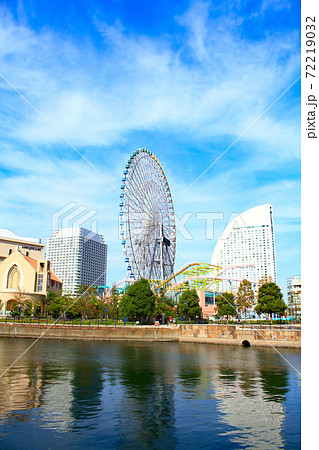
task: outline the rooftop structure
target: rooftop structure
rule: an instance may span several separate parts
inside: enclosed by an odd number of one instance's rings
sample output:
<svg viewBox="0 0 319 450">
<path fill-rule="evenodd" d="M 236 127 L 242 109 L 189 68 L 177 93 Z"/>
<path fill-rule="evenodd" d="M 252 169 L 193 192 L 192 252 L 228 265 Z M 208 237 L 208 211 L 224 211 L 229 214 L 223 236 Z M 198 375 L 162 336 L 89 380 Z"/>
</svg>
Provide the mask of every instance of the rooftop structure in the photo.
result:
<svg viewBox="0 0 319 450">
<path fill-rule="evenodd" d="M 44 244 L 41 243 L 41 239 L 35 238 L 24 237 L 20 237 L 10 230 L 6 229 L 0 229 L 0 265 L 6 257 L 10 255 L 13 251 L 18 250 L 23 254 L 37 260 L 43 259 L 43 252 Z"/>
</svg>

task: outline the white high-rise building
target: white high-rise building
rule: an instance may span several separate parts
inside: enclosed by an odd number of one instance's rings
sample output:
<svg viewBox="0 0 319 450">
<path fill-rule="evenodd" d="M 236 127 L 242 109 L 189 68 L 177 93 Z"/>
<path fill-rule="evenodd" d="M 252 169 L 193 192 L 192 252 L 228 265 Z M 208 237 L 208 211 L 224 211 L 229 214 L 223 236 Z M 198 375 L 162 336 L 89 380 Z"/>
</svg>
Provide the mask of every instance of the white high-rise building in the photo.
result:
<svg viewBox="0 0 319 450">
<path fill-rule="evenodd" d="M 271 277 L 272 281 L 276 282 L 276 263 L 273 218 L 272 205 L 266 204 L 252 208 L 241 214 L 228 224 L 221 237 L 217 243 L 213 254 L 211 263 L 222 267 L 223 273 L 223 277 L 231 279 L 228 282 L 224 281 L 220 283 L 219 290 L 237 292 L 241 280 L 245 278 L 250 281 L 257 282 L 264 277 Z"/>
<path fill-rule="evenodd" d="M 288 310 L 290 315 L 296 317 L 301 317 L 301 277 L 299 274 L 298 276 L 294 276 L 287 278 L 287 296 Z"/>
<path fill-rule="evenodd" d="M 89 286 L 93 285 L 100 286 L 104 286 L 106 282 L 107 254 L 107 246 L 102 235 L 96 233 L 80 227 L 55 230 L 50 238 L 46 239 L 46 246 L 45 251 L 46 259 L 51 262 L 51 268 L 63 283 L 63 292 L 74 294 L 80 285 L 85 285 Z"/>
</svg>

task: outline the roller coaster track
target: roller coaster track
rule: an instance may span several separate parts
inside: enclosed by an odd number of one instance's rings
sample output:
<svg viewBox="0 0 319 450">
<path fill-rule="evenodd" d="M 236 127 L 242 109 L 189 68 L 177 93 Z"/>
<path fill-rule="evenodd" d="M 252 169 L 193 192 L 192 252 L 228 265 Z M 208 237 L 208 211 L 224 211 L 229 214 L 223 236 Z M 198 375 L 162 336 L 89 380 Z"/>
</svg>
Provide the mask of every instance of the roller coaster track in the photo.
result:
<svg viewBox="0 0 319 450">
<path fill-rule="evenodd" d="M 218 266 L 205 263 L 195 263 L 195 262 L 187 265 L 167 279 L 163 281 L 161 280 L 149 280 L 152 288 L 155 293 L 162 289 L 167 293 L 175 291 L 179 291 L 183 289 L 183 284 L 186 287 L 200 287 L 205 289 L 212 287 L 215 291 L 218 287 L 218 283 L 222 281 L 237 281 L 241 282 L 242 278 L 236 278 L 226 275 L 227 272 L 237 268 L 254 267 L 254 264 L 245 264 L 228 266 L 224 268 Z M 131 284 L 133 280 L 125 278 L 115 283 L 112 288 L 116 288 L 122 284 L 127 283 Z M 106 292 L 106 298 L 111 296 L 111 289 Z M 253 285 L 258 283 L 252 279 L 248 279 Z"/>
<path fill-rule="evenodd" d="M 238 268 L 253 267 L 253 264 L 247 264 L 227 266 L 223 269 L 219 266 L 203 263 L 191 263 L 184 267 L 165 281 L 163 281 L 156 285 L 156 281 L 153 281 L 153 288 L 155 292 L 163 288 L 166 293 L 179 290 L 185 285 L 188 287 L 193 284 L 199 286 L 201 285 L 205 288 L 211 288 L 213 284 L 213 289 L 215 290 L 217 284 L 222 281 L 237 281 L 241 282 L 242 278 L 237 278 L 230 276 L 225 276 L 226 272 Z M 249 280 L 252 284 L 256 284 L 255 280 L 251 279 Z M 181 277 L 183 279 L 177 279 Z"/>
</svg>

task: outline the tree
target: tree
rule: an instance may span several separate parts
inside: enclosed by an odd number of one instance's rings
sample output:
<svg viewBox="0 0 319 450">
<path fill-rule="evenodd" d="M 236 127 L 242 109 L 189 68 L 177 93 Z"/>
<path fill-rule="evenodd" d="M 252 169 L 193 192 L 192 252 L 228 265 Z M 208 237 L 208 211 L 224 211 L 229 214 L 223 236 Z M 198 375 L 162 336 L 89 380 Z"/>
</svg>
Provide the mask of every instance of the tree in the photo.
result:
<svg viewBox="0 0 319 450">
<path fill-rule="evenodd" d="M 236 305 L 241 311 L 244 310 L 245 318 L 246 320 L 246 314 L 247 308 L 251 308 L 254 305 L 255 301 L 254 292 L 253 292 L 251 283 L 247 279 L 243 279 L 239 286 L 237 294 Z"/>
<path fill-rule="evenodd" d="M 123 294 L 120 305 L 121 313 L 126 316 L 132 318 L 139 318 L 142 324 L 144 318 L 145 319 L 150 318 L 153 313 L 155 304 L 155 296 L 153 292 L 150 287 L 149 281 L 143 278 L 142 278 L 127 288 L 126 292 Z"/>
<path fill-rule="evenodd" d="M 44 304 L 47 305 L 53 302 L 51 301 L 55 301 L 53 300 L 55 299 L 60 295 L 57 292 L 49 291 L 46 296 L 45 301 L 44 299 Z"/>
<path fill-rule="evenodd" d="M 45 306 L 45 312 L 46 312 L 51 316 L 55 318 L 59 318 L 62 314 L 63 317 L 65 312 L 69 307 L 71 303 L 71 298 L 70 300 L 69 296 L 63 295 L 53 292 L 49 292 L 46 297 Z"/>
<path fill-rule="evenodd" d="M 176 305 L 175 301 L 171 298 L 166 297 L 165 293 L 162 289 L 160 293 L 156 295 L 155 304 L 155 308 L 154 313 L 155 317 L 162 315 L 164 315 L 167 320 L 170 316 L 175 317 L 177 312 L 176 309 Z"/>
<path fill-rule="evenodd" d="M 220 294 L 217 301 L 218 315 L 221 316 L 226 316 L 226 317 L 228 323 L 228 316 L 234 316 L 237 314 L 237 310 L 234 301 L 234 295 L 231 293 L 226 292 L 221 294 Z"/>
<path fill-rule="evenodd" d="M 265 276 L 260 279 L 258 284 L 260 285 L 264 285 L 262 284 L 273 282 L 272 277 L 270 276 L 265 275 Z"/>
<path fill-rule="evenodd" d="M 13 317 L 19 316 L 21 313 L 20 307 L 21 307 L 19 303 L 16 299 L 13 299 L 9 301 L 11 302 L 7 304 L 7 310 L 10 303 L 10 314 Z"/>
<path fill-rule="evenodd" d="M 97 296 L 97 286 L 92 286 L 80 285 L 77 290 L 77 294 L 79 297 L 75 305 L 75 309 L 79 311 L 81 317 L 84 320 L 91 318 L 96 318 L 100 317 L 103 313 L 105 306 L 104 302 Z"/>
<path fill-rule="evenodd" d="M 179 299 L 178 308 L 180 317 L 185 315 L 187 321 L 189 319 L 194 319 L 197 317 L 201 317 L 202 313 L 202 309 L 199 303 L 199 298 L 195 288 L 191 289 L 188 289 L 182 293 Z"/>
<path fill-rule="evenodd" d="M 33 315 L 37 316 L 41 315 L 44 311 L 44 304 L 45 306 L 46 297 L 40 296 L 41 295 L 36 295 L 34 296 L 33 297 Z"/>
<path fill-rule="evenodd" d="M 14 293 L 13 298 L 7 304 L 7 310 L 11 310 L 10 311 L 11 316 L 20 316 L 18 315 L 31 316 L 34 312 L 34 305 L 32 300 L 28 299 L 28 298 L 25 293 L 25 292 L 18 290 L 18 291 Z"/>
<path fill-rule="evenodd" d="M 273 282 L 269 282 L 264 284 L 259 287 L 258 294 L 258 300 L 256 305 L 255 310 L 257 314 L 266 313 L 270 315 L 273 313 L 276 313 L 280 315 L 284 314 L 287 307 L 283 300 L 283 295 L 278 285 Z"/>
<path fill-rule="evenodd" d="M 108 299 L 106 304 L 108 316 L 109 317 L 113 319 L 115 319 L 117 318 L 118 310 L 120 302 L 120 297 L 116 287 L 113 286 L 113 287 L 111 291 L 111 295 Z"/>
<path fill-rule="evenodd" d="M 44 301 L 44 313 L 46 314 L 53 315 L 53 311 L 55 311 L 55 309 L 53 305 L 56 301 L 59 295 L 58 294 L 58 293 L 51 291 L 49 291 L 46 296 L 45 300 Z"/>
<path fill-rule="evenodd" d="M 9 313 L 13 316 L 17 316 L 22 315 L 25 309 L 26 305 L 27 298 L 24 292 L 23 292 L 19 290 L 13 295 L 13 301 L 11 301 L 11 313 Z"/>
<path fill-rule="evenodd" d="M 27 300 L 23 305 L 23 315 L 27 316 L 29 317 L 33 315 L 34 310 L 34 306 L 32 302 L 33 301 Z"/>
</svg>

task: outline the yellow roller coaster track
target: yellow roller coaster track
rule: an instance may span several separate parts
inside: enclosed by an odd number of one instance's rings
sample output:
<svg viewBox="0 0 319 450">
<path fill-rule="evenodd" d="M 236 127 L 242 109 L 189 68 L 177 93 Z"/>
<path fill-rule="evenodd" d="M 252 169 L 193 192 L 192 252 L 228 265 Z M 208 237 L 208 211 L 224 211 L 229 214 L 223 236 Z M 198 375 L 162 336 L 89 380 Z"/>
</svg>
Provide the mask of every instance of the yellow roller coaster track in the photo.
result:
<svg viewBox="0 0 319 450">
<path fill-rule="evenodd" d="M 181 276 L 184 278 L 191 277 L 195 277 L 201 275 L 203 276 L 211 274 L 215 272 L 216 276 L 221 267 L 219 266 L 213 265 L 205 263 L 191 263 L 186 266 L 170 277 L 166 280 L 162 281 L 156 280 L 152 280 L 153 287 L 154 291 L 156 291 L 162 288 L 166 288 L 172 285 L 177 284 L 176 279 L 177 277 Z M 202 283 L 205 283 L 205 278 L 202 278 Z"/>
</svg>

